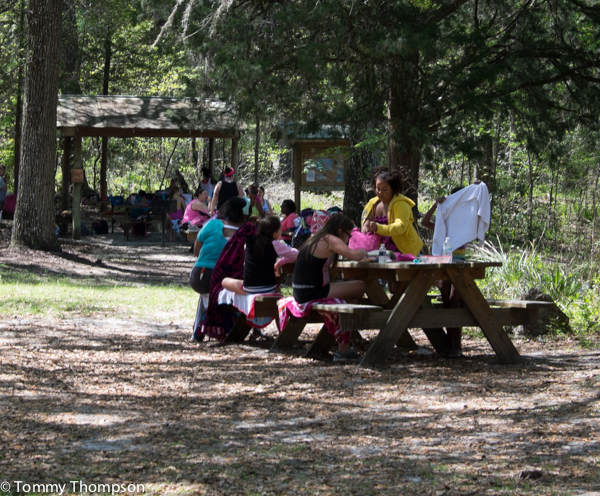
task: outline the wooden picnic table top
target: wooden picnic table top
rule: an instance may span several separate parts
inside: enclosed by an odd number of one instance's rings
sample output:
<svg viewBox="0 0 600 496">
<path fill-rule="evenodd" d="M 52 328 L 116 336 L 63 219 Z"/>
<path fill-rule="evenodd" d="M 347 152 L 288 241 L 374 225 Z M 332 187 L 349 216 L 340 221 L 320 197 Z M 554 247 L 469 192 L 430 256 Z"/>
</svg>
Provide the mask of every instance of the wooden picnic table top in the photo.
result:
<svg viewBox="0 0 600 496">
<path fill-rule="evenodd" d="M 343 279 L 360 279 L 364 280 L 377 279 L 389 279 L 397 281 L 409 281 L 413 279 L 416 274 L 431 271 L 436 271 L 441 272 L 439 279 L 449 280 L 450 278 L 448 271 L 452 269 L 461 270 L 467 270 L 473 279 L 481 279 L 485 278 L 485 269 L 493 267 L 500 267 L 503 265 L 499 262 L 488 261 L 482 262 L 476 261 L 445 263 L 414 263 L 413 261 L 401 262 L 393 262 L 383 263 L 364 261 L 359 262 L 343 260 L 338 262 L 337 267 Z"/>
<path fill-rule="evenodd" d="M 408 270 L 414 268 L 426 270 L 430 269 L 432 270 L 442 268 L 474 268 L 501 267 L 503 263 L 494 261 L 473 261 L 442 263 L 436 263 L 432 262 L 416 263 L 413 261 L 393 261 L 384 263 L 365 261 L 360 261 L 340 260 L 336 266 L 346 268 L 378 268 L 388 270 Z"/>
</svg>

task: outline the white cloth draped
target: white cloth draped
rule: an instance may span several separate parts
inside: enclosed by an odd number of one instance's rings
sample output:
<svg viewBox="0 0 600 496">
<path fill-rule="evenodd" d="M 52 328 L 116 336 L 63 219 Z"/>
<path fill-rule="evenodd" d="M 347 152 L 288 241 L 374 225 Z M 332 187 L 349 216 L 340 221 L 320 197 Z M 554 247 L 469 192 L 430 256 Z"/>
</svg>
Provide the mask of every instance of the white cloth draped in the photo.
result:
<svg viewBox="0 0 600 496">
<path fill-rule="evenodd" d="M 437 256 L 442 255 L 442 249 L 445 238 L 449 236 L 451 245 L 454 250 L 478 238 L 481 242 L 485 240 L 485 235 L 489 228 L 491 215 L 491 211 L 488 188 L 482 181 L 481 183 L 468 186 L 452 195 L 448 196 L 444 202 L 438 204 L 432 248 L 432 255 Z"/>
</svg>

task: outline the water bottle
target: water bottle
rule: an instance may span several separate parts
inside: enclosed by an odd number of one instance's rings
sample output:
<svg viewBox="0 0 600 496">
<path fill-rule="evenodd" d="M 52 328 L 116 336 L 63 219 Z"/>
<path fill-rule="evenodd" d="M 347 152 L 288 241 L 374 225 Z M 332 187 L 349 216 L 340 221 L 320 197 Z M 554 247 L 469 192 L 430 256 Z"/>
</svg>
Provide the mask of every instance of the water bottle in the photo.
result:
<svg viewBox="0 0 600 496">
<path fill-rule="evenodd" d="M 387 261 L 387 252 L 383 243 L 382 243 L 379 248 L 378 261 L 380 263 L 386 263 Z"/>
<path fill-rule="evenodd" d="M 443 255 L 445 258 L 444 262 L 448 263 L 452 261 L 452 252 L 453 252 L 449 237 L 446 237 L 444 242 L 443 245 Z"/>
</svg>

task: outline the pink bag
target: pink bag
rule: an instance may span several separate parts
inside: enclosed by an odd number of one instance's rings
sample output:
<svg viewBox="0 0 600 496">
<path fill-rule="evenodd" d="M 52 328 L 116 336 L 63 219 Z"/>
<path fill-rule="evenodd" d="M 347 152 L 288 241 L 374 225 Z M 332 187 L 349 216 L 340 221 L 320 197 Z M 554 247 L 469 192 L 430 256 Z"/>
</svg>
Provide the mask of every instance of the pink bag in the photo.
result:
<svg viewBox="0 0 600 496">
<path fill-rule="evenodd" d="M 365 249 L 367 252 L 375 250 L 378 250 L 380 245 L 380 236 L 373 232 L 363 233 L 357 228 L 352 229 L 352 235 L 349 242 L 349 247 L 354 250 Z"/>
</svg>

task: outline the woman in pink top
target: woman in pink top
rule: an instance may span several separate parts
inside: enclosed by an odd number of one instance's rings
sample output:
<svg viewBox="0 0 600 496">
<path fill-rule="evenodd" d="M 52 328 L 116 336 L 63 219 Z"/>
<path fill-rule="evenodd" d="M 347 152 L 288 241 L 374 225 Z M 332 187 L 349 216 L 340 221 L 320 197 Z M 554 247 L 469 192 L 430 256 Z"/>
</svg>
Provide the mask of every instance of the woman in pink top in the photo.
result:
<svg viewBox="0 0 600 496">
<path fill-rule="evenodd" d="M 281 207 L 281 213 L 285 216 L 281 222 L 282 232 L 281 240 L 282 238 L 286 243 L 290 243 L 293 232 L 296 228 L 294 221 L 299 216 L 295 213 L 296 211 L 296 207 L 295 202 L 289 199 L 287 199 L 282 202 Z"/>
<path fill-rule="evenodd" d="M 189 222 L 190 226 L 201 227 L 206 223 L 210 216 L 209 211 L 207 206 L 208 192 L 199 186 L 195 193 L 195 199 L 190 202 L 187 206 L 182 220 L 182 224 Z"/>
</svg>

